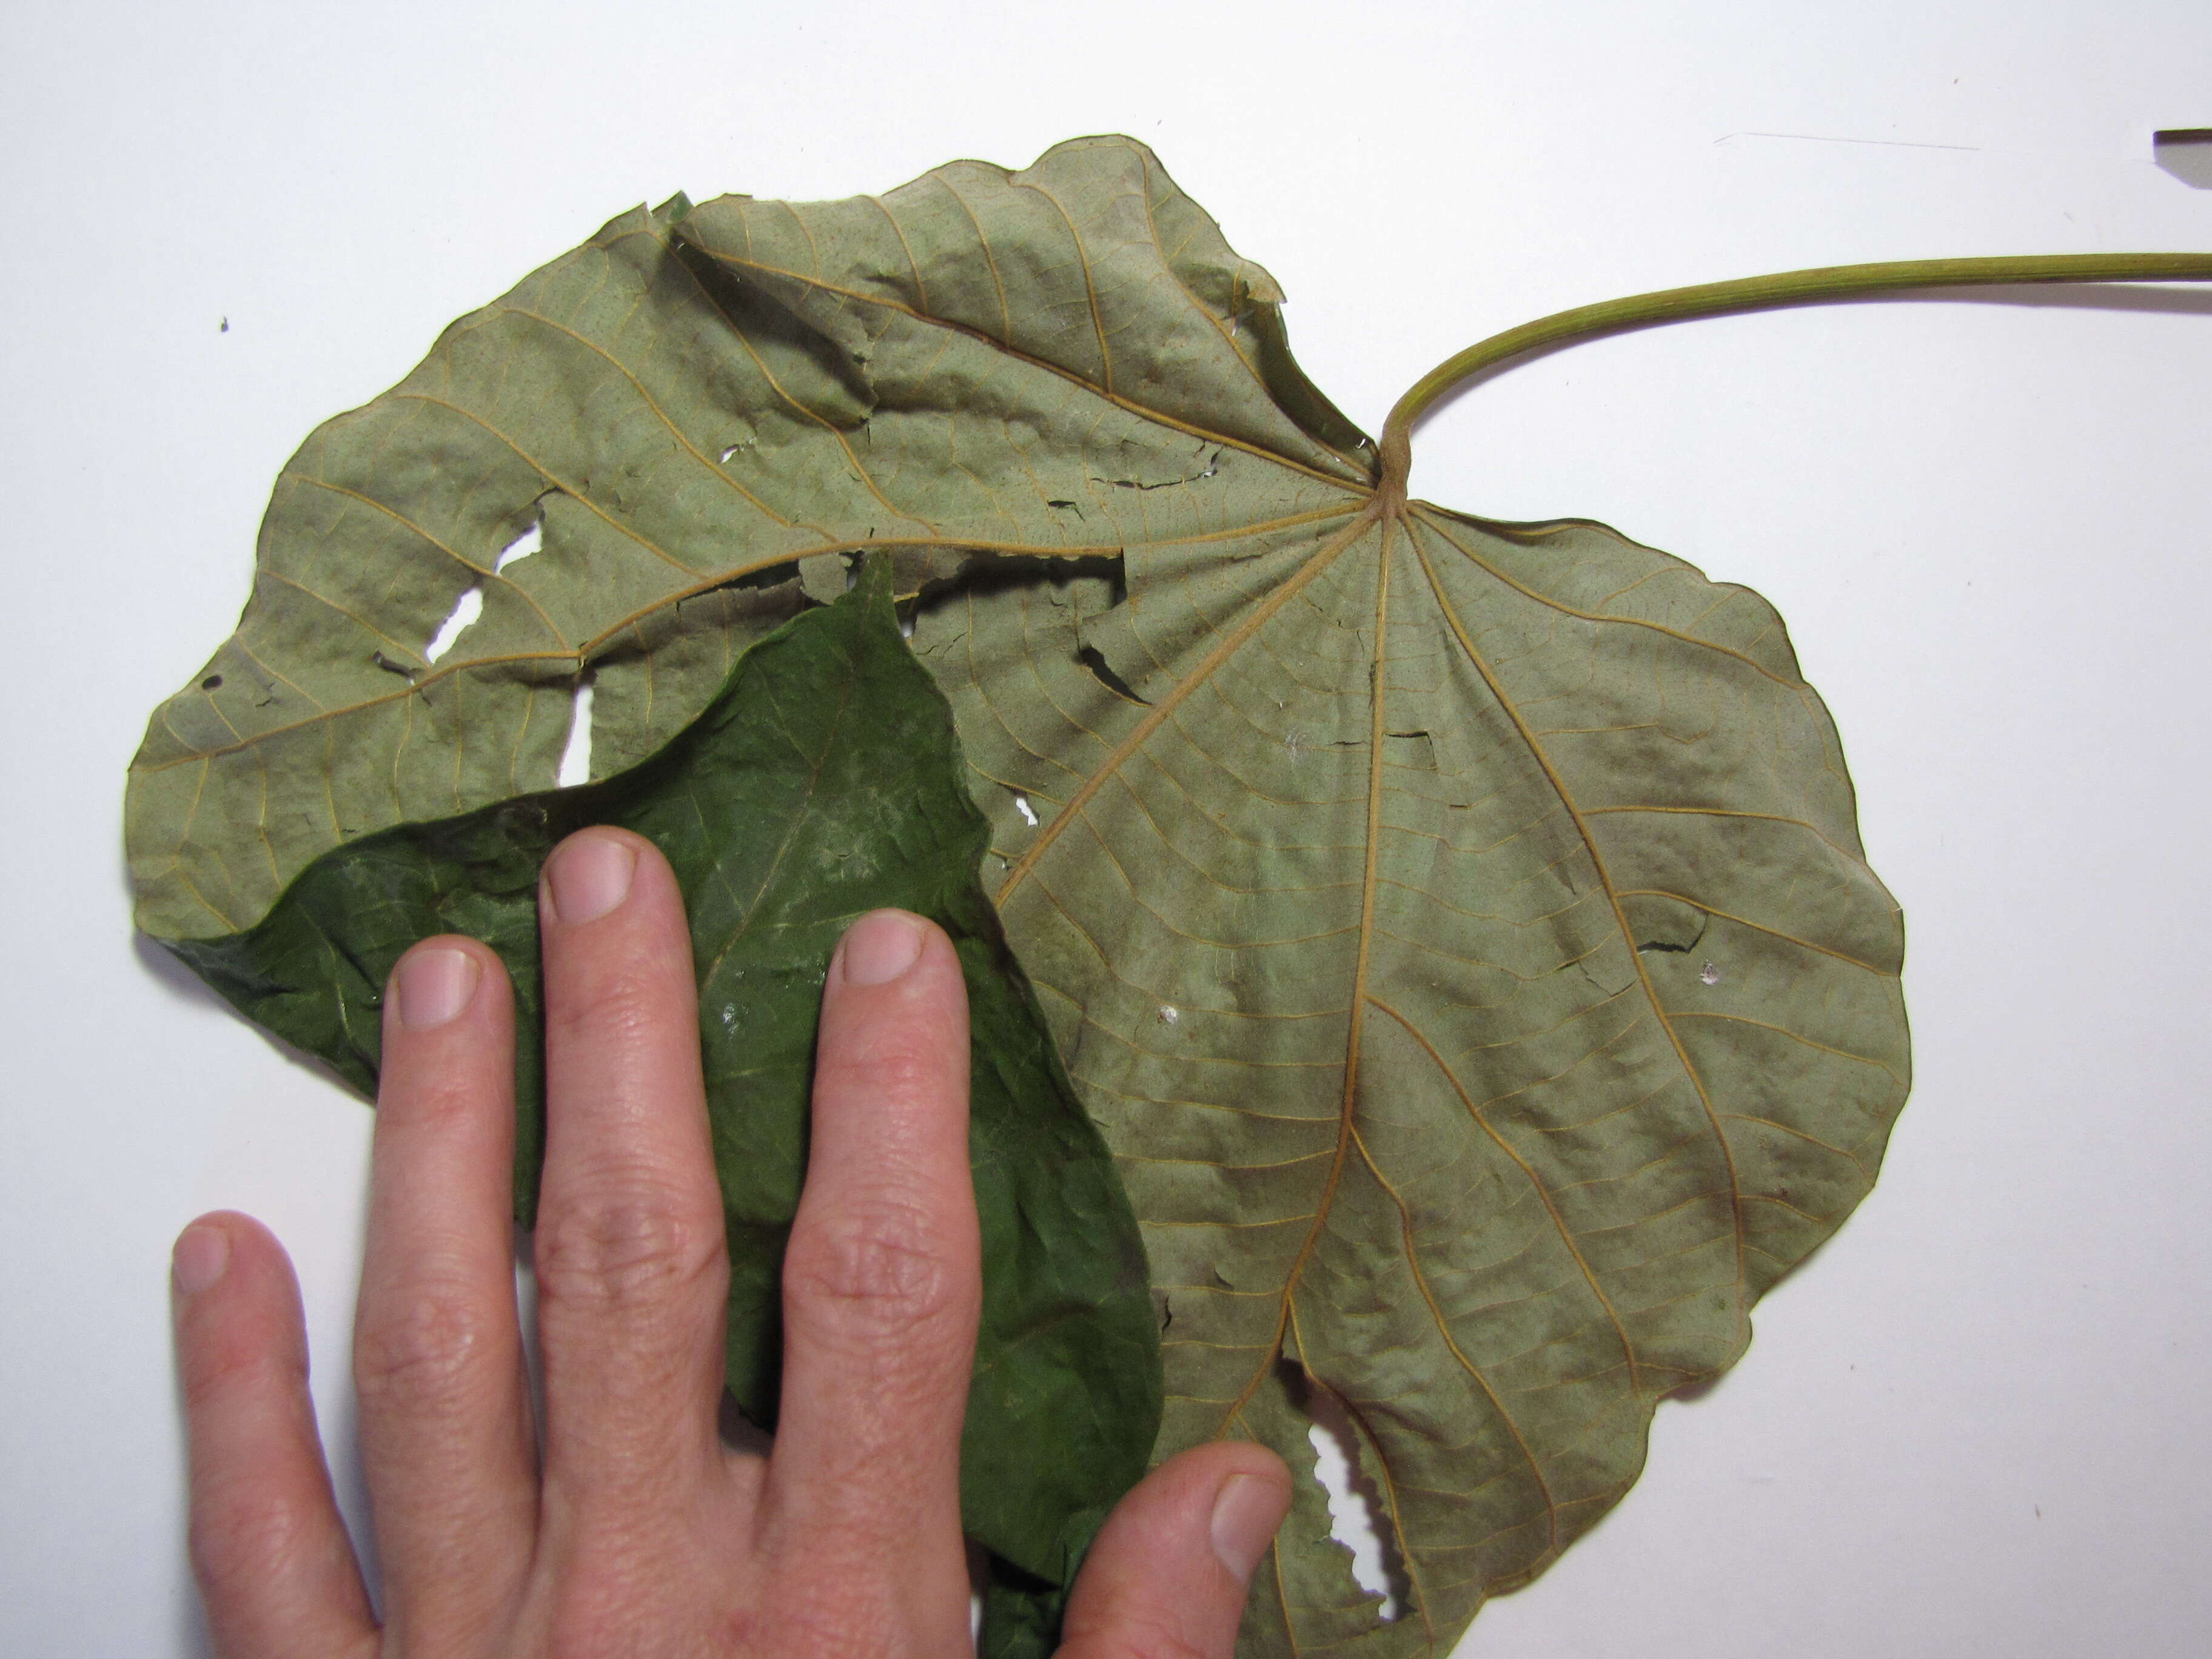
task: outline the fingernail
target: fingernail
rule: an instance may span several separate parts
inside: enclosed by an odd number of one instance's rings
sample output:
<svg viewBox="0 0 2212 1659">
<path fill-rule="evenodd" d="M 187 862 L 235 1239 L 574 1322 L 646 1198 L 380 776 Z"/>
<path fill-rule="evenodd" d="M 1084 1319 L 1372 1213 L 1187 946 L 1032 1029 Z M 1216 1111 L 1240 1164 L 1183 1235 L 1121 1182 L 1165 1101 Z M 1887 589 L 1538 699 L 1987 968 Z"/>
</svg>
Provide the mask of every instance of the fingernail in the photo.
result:
<svg viewBox="0 0 2212 1659">
<path fill-rule="evenodd" d="M 849 985 L 869 986 L 885 983 L 904 973 L 918 957 L 923 941 L 922 923 L 913 915 L 899 910 L 879 910 L 861 917 L 845 934 L 841 949 L 842 980 Z"/>
<path fill-rule="evenodd" d="M 635 869 L 635 853 L 627 842 L 610 836 L 587 835 L 567 842 L 556 853 L 547 870 L 548 885 L 557 920 L 570 925 L 590 921 L 611 911 L 623 902 L 629 889 Z"/>
<path fill-rule="evenodd" d="M 185 1295 L 194 1295 L 208 1290 L 220 1279 L 227 1267 L 230 1248 L 227 1232 L 219 1226 L 194 1224 L 185 1230 L 173 1249 L 173 1278 L 177 1289 Z"/>
<path fill-rule="evenodd" d="M 444 1024 L 462 1012 L 472 999 L 480 977 L 480 967 L 472 955 L 455 948 L 418 950 L 404 957 L 397 974 L 397 994 L 400 1023 L 409 1030 L 423 1030 Z"/>
<path fill-rule="evenodd" d="M 1240 1583 L 1247 1583 L 1271 1544 L 1285 1515 L 1284 1494 L 1277 1484 L 1250 1475 L 1238 1474 L 1231 1476 L 1218 1491 L 1212 1515 L 1210 1530 L 1214 1553 Z"/>
</svg>

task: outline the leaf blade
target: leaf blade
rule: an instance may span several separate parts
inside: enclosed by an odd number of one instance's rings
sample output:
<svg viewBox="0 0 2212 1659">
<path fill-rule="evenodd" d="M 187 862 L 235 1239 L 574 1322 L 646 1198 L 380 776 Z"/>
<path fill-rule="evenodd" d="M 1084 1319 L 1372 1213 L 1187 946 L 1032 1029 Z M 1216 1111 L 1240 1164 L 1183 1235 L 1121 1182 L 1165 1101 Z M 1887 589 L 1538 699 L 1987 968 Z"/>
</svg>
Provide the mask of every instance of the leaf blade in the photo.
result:
<svg viewBox="0 0 2212 1659">
<path fill-rule="evenodd" d="M 1896 905 L 1865 866 L 1840 747 L 1771 611 L 1745 592 L 1592 525 L 1504 526 L 1403 501 L 1373 450 L 1289 362 L 1277 290 L 1137 144 L 1084 139 L 1020 173 L 955 163 L 878 200 L 792 205 L 738 199 L 665 215 L 623 234 L 648 261 L 624 291 L 671 307 L 684 326 L 594 337 L 665 410 L 690 399 L 730 422 L 726 447 L 694 431 L 686 443 L 622 388 L 558 401 L 602 514 L 556 493 L 544 501 L 553 563 L 531 577 L 542 613 L 599 678 L 596 753 L 635 757 L 696 708 L 701 678 L 805 601 L 837 586 L 839 555 L 893 541 L 901 592 L 915 595 L 914 648 L 953 707 L 992 882 L 1069 1072 L 1119 1159 L 1142 1224 L 1165 1320 L 1170 1395 L 1158 1454 L 1218 1434 L 1249 1434 L 1297 1465 L 1316 1401 L 1334 1401 L 1385 1498 L 1404 1618 L 1376 1625 L 1310 1485 L 1253 1600 L 1254 1653 L 1346 1645 L 1380 1653 L 1443 1650 L 1486 1595 L 1531 1577 L 1620 1495 L 1639 1467 L 1656 1400 L 1733 1360 L 1754 1297 L 1826 1236 L 1866 1189 L 1908 1079 Z M 566 685 L 541 627 L 515 606 L 503 637 L 464 635 L 514 761 Z M 249 768 L 191 799 L 217 802 L 216 878 L 260 853 Z M 727 516 L 733 493 L 684 494 L 706 455 L 799 531 L 755 531 Z M 507 787 L 475 737 L 432 715 L 432 751 L 495 798 Z M 162 836 L 203 809 L 174 795 L 133 845 L 195 913 Z M 502 534 L 544 474 L 497 475 L 483 510 Z M 701 537 L 673 573 L 611 522 Z M 210 748 L 228 706 L 186 696 L 166 718 Z M 361 790 L 398 763 L 374 745 L 343 758 Z M 607 561 L 610 604 L 581 575 Z"/>
<path fill-rule="evenodd" d="M 772 1424 L 778 1398 L 781 1253 L 803 1180 L 815 1016 L 830 950 L 851 917 L 890 902 L 932 916 L 952 934 L 969 989 L 975 1058 L 970 1142 L 988 1287 L 963 1445 L 963 1512 L 992 1551 L 1045 1583 L 1066 1584 L 1109 1504 L 1142 1473 L 1158 1416 L 1155 1325 L 1133 1223 L 1109 1159 L 1074 1097 L 975 874 L 985 830 L 965 793 L 947 711 L 896 629 L 885 566 L 836 605 L 803 616 L 743 658 L 722 694 L 666 750 L 605 781 L 366 837 L 317 860 L 252 933 L 173 947 L 255 1019 L 326 1058 L 373 1094 L 381 988 L 396 957 L 421 936 L 453 930 L 486 939 L 508 963 L 518 995 L 520 1209 L 527 1218 L 543 1133 L 536 915 L 537 869 L 561 837 L 589 823 L 613 823 L 645 835 L 667 853 L 686 897 L 700 984 L 709 1118 L 732 1256 L 726 1382 L 749 1417 Z"/>
</svg>

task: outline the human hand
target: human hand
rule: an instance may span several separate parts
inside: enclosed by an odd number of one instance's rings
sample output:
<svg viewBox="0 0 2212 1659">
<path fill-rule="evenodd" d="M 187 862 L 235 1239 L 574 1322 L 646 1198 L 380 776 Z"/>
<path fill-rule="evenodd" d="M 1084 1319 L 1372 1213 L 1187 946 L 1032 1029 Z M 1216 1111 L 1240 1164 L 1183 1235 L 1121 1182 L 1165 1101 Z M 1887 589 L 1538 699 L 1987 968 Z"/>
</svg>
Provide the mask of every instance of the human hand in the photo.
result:
<svg viewBox="0 0 2212 1659">
<path fill-rule="evenodd" d="M 600 828 L 571 836 L 550 858 L 539 892 L 545 988 L 548 1137 L 536 1247 L 544 1403 L 542 1469 L 514 1300 L 511 1220 L 513 1005 L 502 966 L 487 946 L 453 936 L 423 941 L 400 961 L 385 1003 L 382 1078 L 355 1351 L 362 1452 L 386 1585 L 380 1625 L 333 1500 L 309 1399 L 301 1308 L 289 1260 L 265 1229 L 234 1212 L 203 1216 L 179 1236 L 173 1264 L 190 1462 L 191 1555 L 217 1650 L 228 1659 L 472 1659 L 957 1655 L 972 1651 L 957 1490 L 958 1445 L 981 1297 L 978 1236 L 967 1157 L 968 1036 L 964 984 L 949 940 L 905 912 L 875 912 L 850 928 L 830 966 L 818 1042 L 809 1171 L 784 1267 L 785 1354 L 780 1429 L 768 1455 L 727 1449 L 718 1436 L 727 1261 L 701 1079 L 695 984 L 681 893 L 663 858 L 641 837 Z M 1224 1442 L 1183 1452 L 1130 1492 L 1102 1528 L 1071 1597 L 1061 1659 L 1228 1659 L 1249 1578 L 1290 1502 L 1288 1471 L 1262 1447 Z"/>
</svg>

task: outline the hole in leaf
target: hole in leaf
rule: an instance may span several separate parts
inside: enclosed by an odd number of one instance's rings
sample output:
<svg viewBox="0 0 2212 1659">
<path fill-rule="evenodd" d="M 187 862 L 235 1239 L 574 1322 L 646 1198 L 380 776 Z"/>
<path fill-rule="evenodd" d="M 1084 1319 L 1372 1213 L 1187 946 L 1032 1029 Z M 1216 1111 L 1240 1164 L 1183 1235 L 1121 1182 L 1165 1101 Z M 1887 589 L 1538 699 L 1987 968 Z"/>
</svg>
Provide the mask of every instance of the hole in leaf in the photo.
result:
<svg viewBox="0 0 2212 1659">
<path fill-rule="evenodd" d="M 1383 1624 L 1396 1620 L 1403 1608 L 1406 1583 L 1385 1509 L 1375 1484 L 1358 1467 L 1356 1433 L 1340 1401 L 1326 1389 L 1312 1388 L 1301 1403 L 1313 1420 L 1308 1437 L 1316 1455 L 1314 1478 L 1326 1492 L 1332 1524 L 1330 1536 L 1352 1554 L 1352 1576 L 1360 1589 L 1383 1599 L 1376 1614 Z"/>
<path fill-rule="evenodd" d="M 561 787 L 571 787 L 588 781 L 591 775 L 592 718 L 593 698 L 592 678 L 587 671 L 579 680 L 574 694 L 570 729 L 556 775 L 556 785 Z"/>
<path fill-rule="evenodd" d="M 1109 590 L 1106 597 L 1108 609 L 1119 605 L 1127 595 L 1124 562 L 1120 555 L 1086 555 L 1067 557 L 993 554 L 977 556 L 956 575 L 937 579 L 924 584 L 918 601 L 926 607 L 960 595 L 981 596 L 1000 592 L 1030 589 L 1064 593 L 1071 585 L 1086 579 L 1104 579 Z"/>
<path fill-rule="evenodd" d="M 984 1592 L 989 1576 L 988 1553 L 981 1544 L 971 1538 L 964 1540 L 968 1575 L 970 1588 L 969 1602 L 970 1646 L 975 1646 L 980 1641 L 985 1603 Z"/>
<path fill-rule="evenodd" d="M 543 544 L 543 518 L 533 518 L 532 521 L 501 551 L 495 563 L 494 574 L 502 574 L 513 564 L 541 550 Z"/>
<path fill-rule="evenodd" d="M 459 595 L 452 611 L 425 647 L 424 654 L 427 661 L 434 664 L 451 649 L 462 633 L 479 617 L 483 606 L 482 583 L 478 582 L 471 586 Z"/>
<path fill-rule="evenodd" d="M 2164 130 L 2153 134 L 2153 158 L 2157 166 L 2194 189 L 2212 190 L 2212 128 Z"/>
<path fill-rule="evenodd" d="M 1017 792 L 1014 796 L 1014 803 L 1016 809 L 1025 823 L 1031 827 L 1037 827 L 1041 821 L 1025 793 Z"/>
</svg>

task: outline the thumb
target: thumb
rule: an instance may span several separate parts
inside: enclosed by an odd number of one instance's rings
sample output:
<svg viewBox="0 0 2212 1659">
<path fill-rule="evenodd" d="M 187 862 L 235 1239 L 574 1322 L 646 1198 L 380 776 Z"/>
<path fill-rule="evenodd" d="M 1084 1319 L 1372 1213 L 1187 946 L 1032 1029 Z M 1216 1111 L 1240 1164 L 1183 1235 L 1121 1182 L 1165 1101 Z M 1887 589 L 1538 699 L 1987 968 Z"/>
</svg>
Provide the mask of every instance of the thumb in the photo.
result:
<svg viewBox="0 0 2212 1659">
<path fill-rule="evenodd" d="M 1250 1578 L 1282 1522 L 1291 1499 L 1291 1476 L 1279 1456 L 1250 1443 L 1217 1443 L 1188 1450 L 1152 1471 L 1115 1508 L 1092 1545 L 1071 1595 L 1058 1659 L 1231 1659 Z"/>
</svg>

